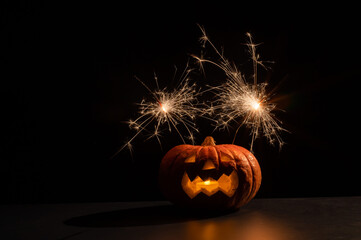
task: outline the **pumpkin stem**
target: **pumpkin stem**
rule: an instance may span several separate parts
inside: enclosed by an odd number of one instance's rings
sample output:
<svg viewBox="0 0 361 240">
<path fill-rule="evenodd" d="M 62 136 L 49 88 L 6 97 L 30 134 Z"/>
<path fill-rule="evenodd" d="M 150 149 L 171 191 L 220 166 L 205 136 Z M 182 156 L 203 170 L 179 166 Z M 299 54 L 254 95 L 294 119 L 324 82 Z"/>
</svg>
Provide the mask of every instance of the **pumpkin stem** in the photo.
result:
<svg viewBox="0 0 361 240">
<path fill-rule="evenodd" d="M 202 146 L 215 146 L 216 144 L 214 139 L 212 138 L 214 137 L 208 136 L 207 136 L 201 145 Z"/>
</svg>

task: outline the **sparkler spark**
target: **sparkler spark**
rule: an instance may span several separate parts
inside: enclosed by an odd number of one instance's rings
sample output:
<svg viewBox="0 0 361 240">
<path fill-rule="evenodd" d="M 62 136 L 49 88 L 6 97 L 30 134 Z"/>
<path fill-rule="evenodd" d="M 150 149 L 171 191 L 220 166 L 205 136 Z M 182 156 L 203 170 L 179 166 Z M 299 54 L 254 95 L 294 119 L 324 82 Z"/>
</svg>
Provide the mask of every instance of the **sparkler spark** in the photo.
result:
<svg viewBox="0 0 361 240">
<path fill-rule="evenodd" d="M 173 129 L 184 143 L 186 143 L 186 139 L 180 130 L 180 126 L 186 133 L 188 139 L 194 144 L 194 137 L 193 132 L 198 132 L 194 119 L 198 116 L 204 114 L 204 109 L 198 106 L 200 105 L 197 100 L 197 96 L 200 94 L 195 83 L 190 84 L 190 80 L 189 75 L 192 70 L 188 68 L 188 64 L 180 77 L 178 86 L 172 90 L 168 90 L 167 88 L 159 89 L 158 80 L 156 74 L 154 77 L 157 87 L 155 90 L 151 90 L 143 81 L 136 77 L 136 79 L 149 91 L 151 98 L 148 100 L 144 99 L 138 104 L 139 108 L 139 117 L 134 120 L 128 120 L 128 126 L 136 131 L 132 138 L 125 143 L 113 156 L 114 157 L 127 146 L 130 151 L 132 149 L 132 141 L 143 131 L 150 132 L 150 135 L 147 140 L 155 137 L 161 146 L 160 137 L 164 126 L 170 133 Z M 153 132 L 148 129 L 150 125 L 154 126 Z"/>
<path fill-rule="evenodd" d="M 201 57 L 194 56 L 199 63 L 201 70 L 204 70 L 202 64 L 205 62 L 213 64 L 222 70 L 226 76 L 226 81 L 223 85 L 217 86 L 209 86 L 209 91 L 213 92 L 216 96 L 216 100 L 212 102 L 209 112 L 215 112 L 218 118 L 215 129 L 224 129 L 229 127 L 232 122 L 236 122 L 238 126 L 234 136 L 233 143 L 241 126 L 245 126 L 250 129 L 250 134 L 252 138 L 250 146 L 252 152 L 254 140 L 263 134 L 271 144 L 278 142 L 280 149 L 284 143 L 280 136 L 280 131 L 287 131 L 281 127 L 281 123 L 275 116 L 273 112 L 276 108 L 276 104 L 272 103 L 271 96 L 266 90 L 267 83 L 258 83 L 257 75 L 258 69 L 258 65 L 267 68 L 260 58 L 256 51 L 256 47 L 260 44 L 255 44 L 250 33 L 246 34 L 249 40 L 247 44 L 253 65 L 253 83 L 249 83 L 246 78 L 237 68 L 234 64 L 224 57 L 223 53 L 220 52 L 210 40 L 202 26 L 199 26 L 203 34 L 200 41 L 204 47 L 208 43 L 213 49 L 219 58 L 217 62 Z"/>
</svg>

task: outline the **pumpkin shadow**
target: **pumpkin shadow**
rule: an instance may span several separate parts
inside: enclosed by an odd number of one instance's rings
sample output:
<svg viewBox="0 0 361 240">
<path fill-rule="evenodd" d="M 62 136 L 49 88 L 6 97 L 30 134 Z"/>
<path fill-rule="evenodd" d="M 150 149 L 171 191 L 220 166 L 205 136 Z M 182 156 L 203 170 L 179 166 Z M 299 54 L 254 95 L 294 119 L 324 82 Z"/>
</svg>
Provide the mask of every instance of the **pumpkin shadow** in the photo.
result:
<svg viewBox="0 0 361 240">
<path fill-rule="evenodd" d="M 177 223 L 203 219 L 212 218 L 229 214 L 235 211 L 221 212 L 216 212 L 212 213 L 204 211 L 196 211 L 196 212 L 170 205 L 162 205 L 158 206 L 152 206 L 119 210 L 106 212 L 103 212 L 87 215 L 71 218 L 65 221 L 64 224 L 73 226 L 84 227 L 102 228 L 103 227 L 125 227 L 140 226 L 159 225 Z"/>
</svg>

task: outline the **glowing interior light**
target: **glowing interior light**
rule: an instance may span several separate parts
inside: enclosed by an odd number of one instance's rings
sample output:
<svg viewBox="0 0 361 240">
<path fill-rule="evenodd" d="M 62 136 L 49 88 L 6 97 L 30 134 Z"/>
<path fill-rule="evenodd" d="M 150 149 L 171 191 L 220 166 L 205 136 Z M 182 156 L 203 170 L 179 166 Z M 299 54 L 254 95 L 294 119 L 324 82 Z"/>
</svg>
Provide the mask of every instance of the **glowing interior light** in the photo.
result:
<svg viewBox="0 0 361 240">
<path fill-rule="evenodd" d="M 192 199 L 202 192 L 208 196 L 212 195 L 219 191 L 223 192 L 225 194 L 229 197 L 233 196 L 235 192 L 238 187 L 238 176 L 235 170 L 229 175 L 224 174 L 217 180 L 210 178 L 204 181 L 203 179 L 198 176 L 192 181 L 189 178 L 188 174 L 185 172 L 183 176 L 181 185 L 186 194 Z"/>
<path fill-rule="evenodd" d="M 217 183 L 219 182 L 213 179 L 207 179 L 209 180 L 201 181 L 198 182 L 197 181 L 196 186 L 201 188 L 204 189 L 208 189 L 217 188 L 219 184 Z"/>
<path fill-rule="evenodd" d="M 212 182 L 210 180 L 206 180 L 205 182 L 204 180 L 204 185 L 208 185 Z"/>
</svg>

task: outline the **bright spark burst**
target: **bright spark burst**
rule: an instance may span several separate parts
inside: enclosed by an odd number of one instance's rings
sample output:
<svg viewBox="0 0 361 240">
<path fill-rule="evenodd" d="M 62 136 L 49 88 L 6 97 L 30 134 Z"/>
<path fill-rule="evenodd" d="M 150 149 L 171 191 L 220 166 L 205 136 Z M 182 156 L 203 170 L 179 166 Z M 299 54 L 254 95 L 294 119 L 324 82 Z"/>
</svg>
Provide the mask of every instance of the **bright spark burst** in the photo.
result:
<svg viewBox="0 0 361 240">
<path fill-rule="evenodd" d="M 223 53 L 219 52 L 218 50 L 208 37 L 203 27 L 199 26 L 203 34 L 200 40 L 204 47 L 207 43 L 213 48 L 220 60 L 216 62 L 202 57 L 195 57 L 199 62 L 201 70 L 204 70 L 202 64 L 207 62 L 212 64 L 223 70 L 226 76 L 226 83 L 220 86 L 210 86 L 209 91 L 215 92 L 216 100 L 212 102 L 209 111 L 217 114 L 218 118 L 216 125 L 216 129 L 225 129 L 229 127 L 232 122 L 236 122 L 238 126 L 234 136 L 233 143 L 241 126 L 245 126 L 250 129 L 252 138 L 250 146 L 252 152 L 254 140 L 262 134 L 268 139 L 269 143 L 273 144 L 278 141 L 280 148 L 284 143 L 280 136 L 280 132 L 286 130 L 281 127 L 281 122 L 274 116 L 273 111 L 277 106 L 271 102 L 271 95 L 267 93 L 266 89 L 267 83 L 258 83 L 257 75 L 258 65 L 266 68 L 260 57 L 256 52 L 256 48 L 259 44 L 254 44 L 252 37 L 250 33 L 246 34 L 249 40 L 247 44 L 253 65 L 253 83 L 247 82 L 246 78 L 237 68 L 234 64 L 224 57 Z"/>
<path fill-rule="evenodd" d="M 160 136 L 165 127 L 171 133 L 173 129 L 185 144 L 187 139 L 194 145 L 194 136 L 193 132 L 198 132 L 194 121 L 197 116 L 204 114 L 204 108 L 200 107 L 196 97 L 200 94 L 195 83 L 190 84 L 190 80 L 189 75 L 192 70 L 187 65 L 180 78 L 178 86 L 173 91 L 166 88 L 160 89 L 158 83 L 157 75 L 154 76 L 157 88 L 155 90 L 151 90 L 143 81 L 136 77 L 137 80 L 147 89 L 151 96 L 149 100 L 144 99 L 138 104 L 139 108 L 139 117 L 134 120 L 129 120 L 128 124 L 130 128 L 135 130 L 136 132 L 113 156 L 115 156 L 126 147 L 131 151 L 133 141 L 142 131 L 150 132 L 150 135 L 147 140 L 155 137 L 161 146 Z M 181 134 L 180 127 L 186 132 L 186 134 Z M 154 130 L 150 131 L 148 127 L 152 125 Z"/>
</svg>

